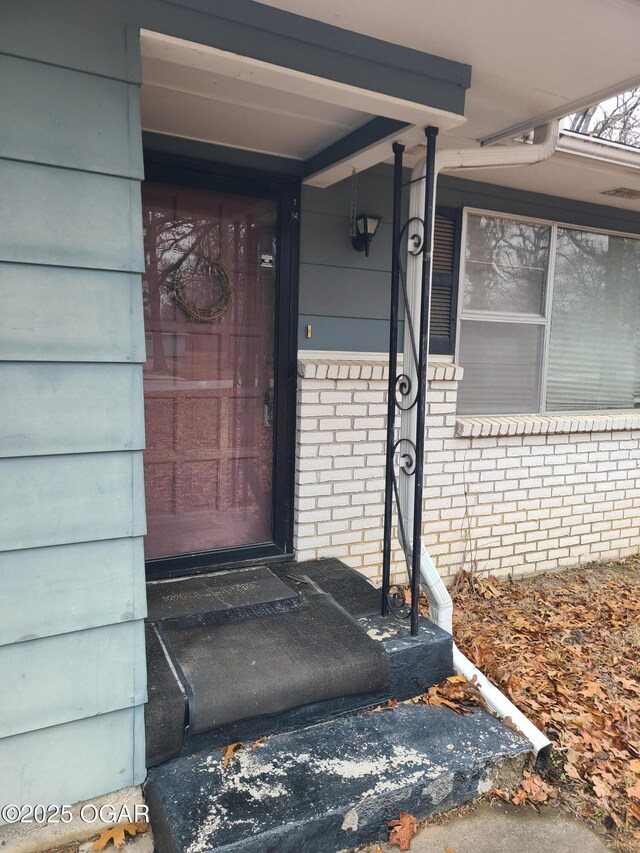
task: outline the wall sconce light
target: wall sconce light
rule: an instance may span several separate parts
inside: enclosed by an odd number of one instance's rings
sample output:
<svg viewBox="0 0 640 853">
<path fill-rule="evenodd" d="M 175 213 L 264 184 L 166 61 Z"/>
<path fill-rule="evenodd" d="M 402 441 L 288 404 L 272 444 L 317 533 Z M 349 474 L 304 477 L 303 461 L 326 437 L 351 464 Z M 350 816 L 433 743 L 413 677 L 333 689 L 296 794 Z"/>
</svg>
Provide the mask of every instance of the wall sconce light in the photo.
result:
<svg viewBox="0 0 640 853">
<path fill-rule="evenodd" d="M 360 252 L 364 251 L 366 257 L 369 257 L 369 246 L 376 232 L 380 222 L 380 217 L 376 217 L 368 214 L 360 214 L 355 219 L 355 227 L 352 236 L 352 244 L 355 249 Z"/>
</svg>

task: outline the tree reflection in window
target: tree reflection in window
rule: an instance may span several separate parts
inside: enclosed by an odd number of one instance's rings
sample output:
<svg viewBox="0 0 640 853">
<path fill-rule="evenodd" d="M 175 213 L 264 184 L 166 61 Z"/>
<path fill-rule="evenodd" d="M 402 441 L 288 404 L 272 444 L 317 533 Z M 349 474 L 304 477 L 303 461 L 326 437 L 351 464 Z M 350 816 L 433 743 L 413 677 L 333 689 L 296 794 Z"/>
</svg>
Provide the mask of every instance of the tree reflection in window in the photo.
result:
<svg viewBox="0 0 640 853">
<path fill-rule="evenodd" d="M 464 310 L 504 313 L 542 314 L 544 310 L 545 291 L 550 239 L 550 230 L 549 226 L 484 215 L 469 215 L 467 221 L 467 237 L 465 245 L 465 265 Z"/>
</svg>

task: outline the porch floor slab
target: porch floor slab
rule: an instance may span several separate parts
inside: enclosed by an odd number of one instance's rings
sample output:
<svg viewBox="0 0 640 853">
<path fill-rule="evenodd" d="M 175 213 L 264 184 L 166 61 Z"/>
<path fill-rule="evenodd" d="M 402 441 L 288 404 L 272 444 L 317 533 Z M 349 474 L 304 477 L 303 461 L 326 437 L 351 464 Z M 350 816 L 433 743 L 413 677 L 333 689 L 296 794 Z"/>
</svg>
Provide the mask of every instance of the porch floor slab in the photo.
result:
<svg viewBox="0 0 640 853">
<path fill-rule="evenodd" d="M 381 596 L 380 590 L 374 587 L 361 573 L 350 568 L 335 557 L 309 561 L 271 564 L 270 569 L 285 583 L 293 581 L 294 586 L 307 576 L 325 592 L 333 596 L 336 601 L 355 618 L 380 612 Z"/>
<path fill-rule="evenodd" d="M 260 745 L 238 749 L 225 767 L 220 749 L 187 755 L 151 770 L 145 790 L 159 853 L 269 853 L 332 853 L 387 837 L 387 823 L 404 810 L 422 818 L 465 802 L 493 787 L 496 770 L 511 759 L 520 761 L 529 748 L 529 743 L 481 710 L 461 717 L 448 709 L 408 704 L 383 713 L 360 712 L 296 731 L 274 735 Z"/>
</svg>

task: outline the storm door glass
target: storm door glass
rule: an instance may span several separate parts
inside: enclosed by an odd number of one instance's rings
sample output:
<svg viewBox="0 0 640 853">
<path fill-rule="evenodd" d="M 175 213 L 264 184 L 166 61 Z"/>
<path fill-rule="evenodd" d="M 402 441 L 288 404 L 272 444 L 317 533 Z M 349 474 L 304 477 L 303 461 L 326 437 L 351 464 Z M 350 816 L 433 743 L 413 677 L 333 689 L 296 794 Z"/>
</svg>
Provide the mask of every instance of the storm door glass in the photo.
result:
<svg viewBox="0 0 640 853">
<path fill-rule="evenodd" d="M 146 271 L 143 284 L 147 361 L 144 370 L 145 418 L 146 422 L 145 485 L 148 532 L 145 541 L 146 559 L 222 549 L 272 541 L 272 504 L 275 290 L 277 204 L 271 200 L 162 184 L 143 184 L 144 243 Z"/>
</svg>

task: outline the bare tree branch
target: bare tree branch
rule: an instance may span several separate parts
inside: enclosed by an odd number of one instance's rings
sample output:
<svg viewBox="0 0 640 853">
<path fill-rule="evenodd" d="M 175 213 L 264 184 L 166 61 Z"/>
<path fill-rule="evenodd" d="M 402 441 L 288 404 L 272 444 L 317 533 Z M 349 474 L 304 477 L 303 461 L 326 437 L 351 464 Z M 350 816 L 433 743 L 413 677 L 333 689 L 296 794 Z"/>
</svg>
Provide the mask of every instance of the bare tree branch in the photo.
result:
<svg viewBox="0 0 640 853">
<path fill-rule="evenodd" d="M 620 94 L 613 98 L 568 117 L 568 129 L 575 132 L 635 147 L 640 147 L 640 87 Z"/>
</svg>

